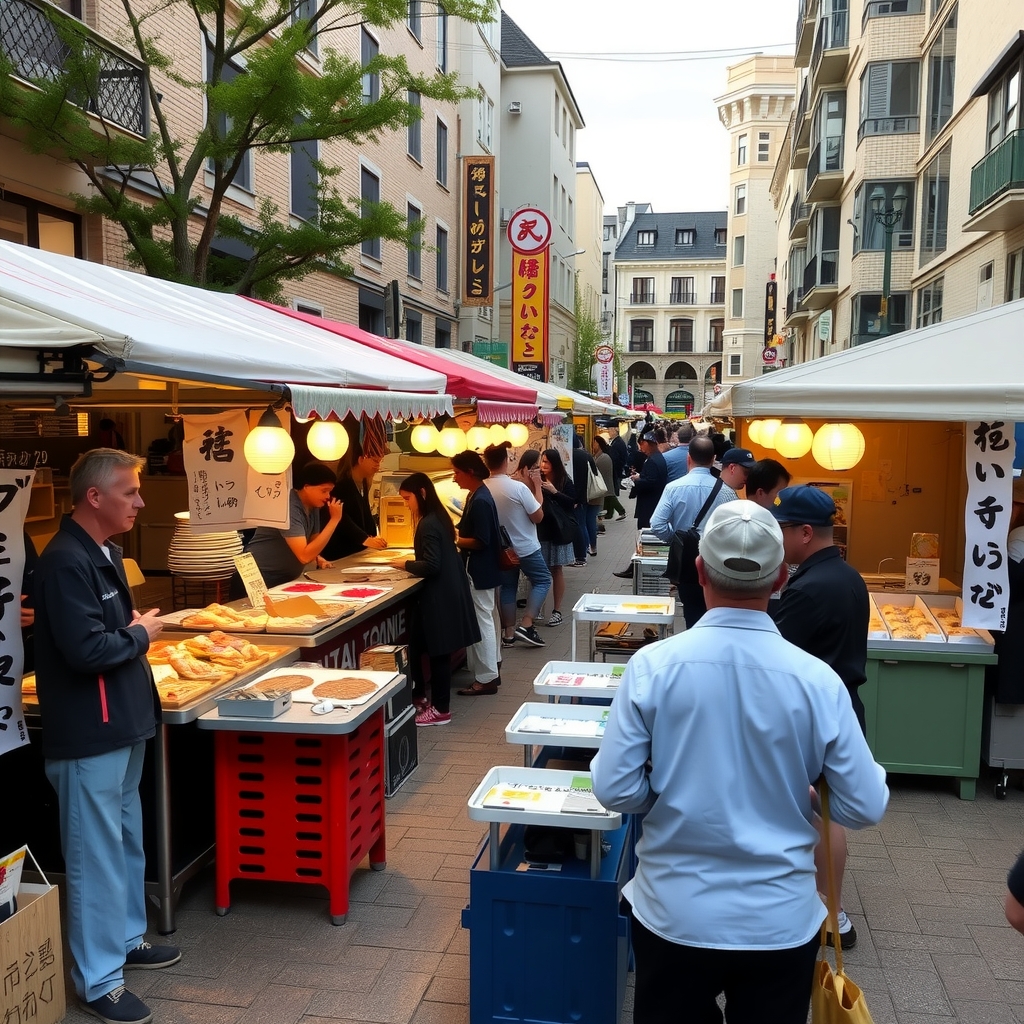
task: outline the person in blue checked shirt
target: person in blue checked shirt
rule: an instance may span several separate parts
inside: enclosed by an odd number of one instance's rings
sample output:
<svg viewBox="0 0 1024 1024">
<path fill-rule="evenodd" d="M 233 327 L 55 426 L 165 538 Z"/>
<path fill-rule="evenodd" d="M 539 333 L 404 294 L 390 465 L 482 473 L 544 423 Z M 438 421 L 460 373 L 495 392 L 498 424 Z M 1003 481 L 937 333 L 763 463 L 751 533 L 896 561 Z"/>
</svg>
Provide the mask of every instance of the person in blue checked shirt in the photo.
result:
<svg viewBox="0 0 1024 1024">
<path fill-rule="evenodd" d="M 823 662 L 783 639 L 766 611 L 770 595 L 787 580 L 782 532 L 771 513 L 750 501 L 736 499 L 713 510 L 702 536 L 696 565 L 709 610 L 692 629 L 640 650 L 629 662 L 612 706 L 602 746 L 592 763 L 594 793 L 608 810 L 645 814 L 636 874 L 623 891 L 631 907 L 636 973 L 635 1024 L 676 1024 L 684 1007 L 686 1021 L 722 1024 L 716 998 L 724 992 L 729 1024 L 806 1024 L 821 924 L 827 912 L 815 884 L 815 783 L 823 774 L 830 788 L 832 819 L 852 829 L 880 822 L 889 799 L 884 769 L 873 761 L 842 679 Z"/>
</svg>

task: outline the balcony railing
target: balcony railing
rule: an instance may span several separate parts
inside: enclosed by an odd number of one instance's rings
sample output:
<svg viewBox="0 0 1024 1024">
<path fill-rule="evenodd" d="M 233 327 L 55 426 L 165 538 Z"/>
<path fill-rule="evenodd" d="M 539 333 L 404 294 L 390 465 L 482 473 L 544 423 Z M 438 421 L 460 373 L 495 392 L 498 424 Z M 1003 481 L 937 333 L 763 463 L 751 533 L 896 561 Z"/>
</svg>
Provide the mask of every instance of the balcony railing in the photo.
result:
<svg viewBox="0 0 1024 1024">
<path fill-rule="evenodd" d="M 716 305 L 724 305 L 725 301 L 725 289 L 723 288 L 720 290 L 712 290 L 710 294 L 709 304 Z"/>
<path fill-rule="evenodd" d="M 862 20 L 862 26 L 867 24 L 868 19 L 893 16 L 914 15 L 923 13 L 923 0 L 873 0 L 865 5 Z"/>
<path fill-rule="evenodd" d="M 670 294 L 670 303 L 675 304 L 692 305 L 696 303 L 696 296 L 694 291 L 672 291 Z"/>
<path fill-rule="evenodd" d="M 803 286 L 797 286 L 788 292 L 786 303 L 786 314 L 787 320 L 795 314 L 806 312 L 802 302 L 804 290 Z"/>
<path fill-rule="evenodd" d="M 630 304 L 653 304 L 655 301 L 655 296 L 653 292 L 635 292 L 630 294 Z"/>
<path fill-rule="evenodd" d="M 918 115 L 908 116 L 887 117 L 879 118 L 868 118 L 859 123 L 857 139 L 859 143 L 865 136 L 919 133 L 920 119 Z"/>
<path fill-rule="evenodd" d="M 809 204 L 801 202 L 799 194 L 797 194 L 792 202 L 790 212 L 790 237 L 792 237 L 796 228 L 799 223 L 806 222 L 810 216 L 811 209 Z"/>
<path fill-rule="evenodd" d="M 806 170 L 806 192 L 809 192 L 818 174 L 843 170 L 843 139 L 841 135 L 827 137 L 813 148 Z"/>
<path fill-rule="evenodd" d="M 837 285 L 838 275 L 838 250 L 824 250 L 810 257 L 805 268 L 803 278 L 804 286 L 803 290 L 804 294 L 817 287 Z"/>
<path fill-rule="evenodd" d="M 847 48 L 849 44 L 849 26 L 848 11 L 842 10 L 821 19 L 818 25 L 811 56 L 811 78 L 815 75 L 824 53 L 829 50 L 842 49 Z"/>
<path fill-rule="evenodd" d="M 650 353 L 654 351 L 653 340 L 645 340 L 631 339 L 629 342 L 629 352 L 634 353 L 639 353 L 643 352 Z"/>
<path fill-rule="evenodd" d="M 714 353 L 719 353 L 723 352 L 723 339 L 721 336 L 717 337 L 712 336 L 709 340 L 709 344 L 708 351 Z"/>
<path fill-rule="evenodd" d="M 796 24 L 795 40 L 796 62 L 797 66 L 806 66 L 806 62 L 810 52 L 811 45 L 810 40 L 813 33 L 813 25 L 817 16 L 818 0 L 802 0 L 799 7 L 798 16 Z"/>
<path fill-rule="evenodd" d="M 97 78 L 85 91 L 87 95 L 70 94 L 69 99 L 87 112 L 97 115 L 105 121 L 140 136 L 146 136 L 148 129 L 148 115 L 142 65 L 112 46 L 76 20 L 48 4 L 44 6 L 29 0 L 0 0 L 0 48 L 11 63 L 17 76 L 27 81 L 56 81 L 63 76 L 70 53 L 55 24 L 57 18 L 86 36 L 86 56 L 96 61 L 98 69 Z"/>
<path fill-rule="evenodd" d="M 694 350 L 694 345 L 692 337 L 690 338 L 675 339 L 669 338 L 668 351 L 672 353 L 692 353 Z"/>
<path fill-rule="evenodd" d="M 969 214 L 973 215 L 1003 193 L 1012 189 L 1024 188 L 1024 129 L 1017 129 L 1012 132 L 972 168 L 970 189 Z"/>
</svg>

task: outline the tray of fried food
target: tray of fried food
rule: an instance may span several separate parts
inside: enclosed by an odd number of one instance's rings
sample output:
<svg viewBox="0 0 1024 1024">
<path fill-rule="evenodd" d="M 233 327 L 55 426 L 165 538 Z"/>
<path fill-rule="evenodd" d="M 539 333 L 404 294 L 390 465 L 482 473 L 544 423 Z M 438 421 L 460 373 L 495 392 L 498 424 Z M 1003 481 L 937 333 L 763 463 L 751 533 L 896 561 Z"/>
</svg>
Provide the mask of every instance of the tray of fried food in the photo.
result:
<svg viewBox="0 0 1024 1024">
<path fill-rule="evenodd" d="M 881 604 L 878 608 L 889 630 L 891 637 L 897 640 L 944 641 L 943 634 L 929 613 L 915 598 L 915 602 L 889 602 Z"/>
<path fill-rule="evenodd" d="M 341 619 L 352 616 L 358 608 L 354 603 L 326 601 L 318 602 L 323 610 L 323 615 L 281 616 L 268 616 L 266 630 L 267 634 L 312 634 Z"/>
<path fill-rule="evenodd" d="M 204 631 L 218 630 L 235 633 L 244 632 L 264 632 L 268 617 L 266 612 L 254 609 L 236 609 L 222 604 L 214 603 L 200 609 L 189 609 L 163 616 L 164 621 L 169 625 L 191 630 Z"/>
<path fill-rule="evenodd" d="M 199 680 L 183 679 L 173 674 L 156 681 L 156 686 L 162 707 L 172 710 L 176 710 L 191 704 L 199 698 L 216 689 L 221 685 L 221 680 Z"/>
<path fill-rule="evenodd" d="M 981 634 L 975 629 L 963 626 L 960 612 L 955 608 L 931 607 L 931 613 L 948 639 L 962 638 L 981 639 Z"/>
</svg>

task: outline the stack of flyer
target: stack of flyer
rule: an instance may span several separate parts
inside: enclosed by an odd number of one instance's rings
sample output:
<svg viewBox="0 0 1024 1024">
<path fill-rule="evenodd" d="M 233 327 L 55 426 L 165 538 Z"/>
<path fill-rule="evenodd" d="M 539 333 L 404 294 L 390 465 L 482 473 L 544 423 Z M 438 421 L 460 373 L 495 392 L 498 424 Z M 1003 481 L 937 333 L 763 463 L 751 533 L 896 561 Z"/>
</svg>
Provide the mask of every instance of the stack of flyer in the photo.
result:
<svg viewBox="0 0 1024 1024">
<path fill-rule="evenodd" d="M 484 797 L 482 803 L 484 807 L 548 812 L 553 813 L 608 814 L 594 796 L 590 776 L 583 775 L 573 777 L 570 786 L 562 786 L 507 782 L 493 786 Z"/>
<path fill-rule="evenodd" d="M 614 688 L 618 686 L 625 670 L 626 665 L 619 665 L 612 667 L 610 674 L 550 673 L 545 680 L 545 685 L 573 687 L 590 686 Z"/>
</svg>

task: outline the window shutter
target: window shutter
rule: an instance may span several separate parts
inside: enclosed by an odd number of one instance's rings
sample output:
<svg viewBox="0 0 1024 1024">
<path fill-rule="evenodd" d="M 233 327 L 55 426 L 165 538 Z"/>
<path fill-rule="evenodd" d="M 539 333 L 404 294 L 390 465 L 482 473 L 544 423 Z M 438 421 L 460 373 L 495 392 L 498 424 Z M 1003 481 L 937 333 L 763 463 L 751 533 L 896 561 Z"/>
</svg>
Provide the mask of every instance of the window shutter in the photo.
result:
<svg viewBox="0 0 1024 1024">
<path fill-rule="evenodd" d="M 887 63 L 876 63 L 869 66 L 868 71 L 868 94 L 867 117 L 871 119 L 888 117 L 889 108 L 889 89 L 891 65 Z"/>
</svg>

